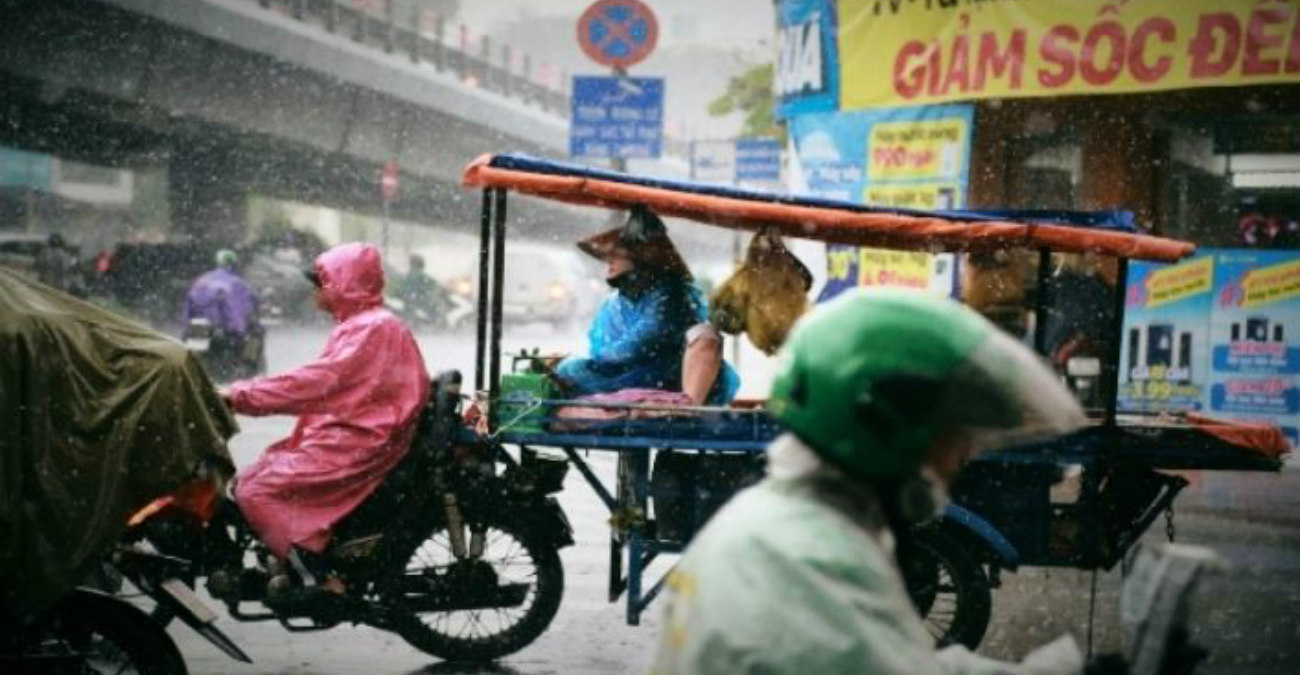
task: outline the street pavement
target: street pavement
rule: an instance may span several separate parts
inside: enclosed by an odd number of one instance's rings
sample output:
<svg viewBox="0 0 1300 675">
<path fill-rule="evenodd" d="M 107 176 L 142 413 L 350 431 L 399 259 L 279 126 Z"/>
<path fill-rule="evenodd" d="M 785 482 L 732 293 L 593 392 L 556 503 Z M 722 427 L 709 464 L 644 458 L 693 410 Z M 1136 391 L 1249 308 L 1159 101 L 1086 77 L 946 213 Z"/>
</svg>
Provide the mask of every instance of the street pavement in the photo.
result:
<svg viewBox="0 0 1300 675">
<path fill-rule="evenodd" d="M 255 659 L 251 666 L 233 662 L 182 625 L 170 628 L 195 675 L 219 674 L 278 675 L 299 674 L 514 673 L 529 674 L 646 673 L 658 630 L 658 607 L 652 606 L 636 627 L 625 625 L 623 604 L 607 603 L 607 511 L 576 471 L 570 472 L 560 500 L 576 530 L 577 545 L 562 552 L 566 587 L 560 611 L 550 628 L 532 645 L 498 664 L 486 666 L 442 663 L 413 649 L 395 636 L 364 627 L 340 627 L 317 633 L 289 633 L 275 623 L 241 624 L 223 615 L 218 624 Z M 1300 673 L 1300 469 L 1290 468 L 1278 475 L 1207 473 L 1192 476 L 1193 484 L 1176 502 L 1177 541 L 1214 547 L 1231 567 L 1207 579 L 1196 597 L 1193 625 L 1195 641 L 1209 648 L 1211 656 L 1198 673 L 1247 674 Z M 1093 574 L 1076 570 L 1033 568 L 1003 575 L 1003 587 L 993 592 L 993 620 L 980 652 L 993 657 L 1013 659 L 1065 632 L 1087 645 L 1090 624 L 1094 652 L 1123 651 L 1125 634 L 1118 620 L 1119 569 L 1097 575 L 1095 602 L 1092 595 Z M 272 373 L 309 361 L 325 342 L 326 328 L 275 327 L 270 334 L 267 359 Z M 457 366 L 472 381 L 474 346 L 473 334 L 439 335 L 420 330 L 420 342 L 430 372 Z M 292 418 L 240 418 L 242 432 L 231 443 L 237 465 L 246 466 L 268 445 L 291 431 Z M 545 326 L 506 330 L 506 350 L 539 347 L 544 352 L 575 351 L 584 343 L 581 334 L 553 333 Z M 741 376 L 749 381 L 743 392 L 760 394 L 771 366 L 753 351 L 742 354 Z M 588 460 L 607 483 L 614 478 L 613 456 L 593 451 Z M 1165 539 L 1163 521 L 1158 521 L 1146 538 L 1153 543 Z M 662 561 L 655 572 L 663 573 L 670 561 Z"/>
</svg>

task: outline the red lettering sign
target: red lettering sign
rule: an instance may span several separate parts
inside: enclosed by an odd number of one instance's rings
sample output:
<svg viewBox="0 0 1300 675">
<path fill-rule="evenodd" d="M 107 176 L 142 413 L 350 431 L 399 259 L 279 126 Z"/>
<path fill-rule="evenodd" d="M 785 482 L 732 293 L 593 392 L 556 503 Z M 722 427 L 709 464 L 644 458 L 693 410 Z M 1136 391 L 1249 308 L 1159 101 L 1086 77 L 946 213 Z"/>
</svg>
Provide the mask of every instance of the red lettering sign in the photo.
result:
<svg viewBox="0 0 1300 675">
<path fill-rule="evenodd" d="M 1200 16 L 1197 34 L 1189 46 L 1189 53 L 1192 58 L 1191 77 L 1196 78 L 1203 78 L 1220 76 L 1230 71 L 1236 60 L 1240 46 L 1241 30 L 1240 23 L 1234 15 L 1227 13 L 1213 13 Z M 1220 38 L 1223 44 L 1220 48 Z"/>
<path fill-rule="evenodd" d="M 1130 73 L 1140 82 L 1153 82 L 1165 76 L 1170 70 L 1173 60 L 1169 55 L 1160 56 L 1152 65 L 1148 60 L 1149 51 L 1148 41 L 1153 34 L 1159 37 L 1161 43 L 1175 43 L 1177 30 L 1175 24 L 1169 19 L 1162 17 L 1155 17 L 1142 22 L 1134 32 L 1130 45 L 1128 60 Z"/>
</svg>

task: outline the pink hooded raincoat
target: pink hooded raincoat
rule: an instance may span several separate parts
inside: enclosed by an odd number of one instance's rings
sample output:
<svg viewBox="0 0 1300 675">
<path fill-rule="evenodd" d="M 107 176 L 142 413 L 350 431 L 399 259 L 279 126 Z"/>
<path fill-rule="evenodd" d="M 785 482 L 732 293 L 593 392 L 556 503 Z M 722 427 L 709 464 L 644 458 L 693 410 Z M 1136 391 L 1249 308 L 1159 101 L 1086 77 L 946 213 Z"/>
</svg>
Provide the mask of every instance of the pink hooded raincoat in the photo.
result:
<svg viewBox="0 0 1300 675">
<path fill-rule="evenodd" d="M 318 359 L 286 374 L 235 383 L 229 390 L 230 403 L 237 413 L 256 416 L 283 414 L 300 415 L 292 436 L 270 446 L 259 460 L 240 473 L 235 497 L 244 516 L 274 554 L 285 557 L 291 545 L 319 553 L 329 544 L 332 526 L 361 503 L 410 448 L 420 410 L 429 394 L 429 378 L 416 342 L 404 322 L 382 307 L 383 273 L 378 250 L 371 244 L 347 243 L 319 255 L 314 266 L 323 288 L 323 301 L 337 323 Z"/>
</svg>

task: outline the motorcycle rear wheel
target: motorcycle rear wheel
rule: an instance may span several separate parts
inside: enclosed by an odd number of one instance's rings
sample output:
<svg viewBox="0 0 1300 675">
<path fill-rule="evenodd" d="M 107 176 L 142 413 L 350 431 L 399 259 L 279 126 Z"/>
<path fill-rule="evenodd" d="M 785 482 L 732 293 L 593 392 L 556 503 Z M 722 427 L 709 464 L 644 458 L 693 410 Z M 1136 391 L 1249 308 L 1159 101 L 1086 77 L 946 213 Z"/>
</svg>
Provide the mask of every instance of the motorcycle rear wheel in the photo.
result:
<svg viewBox="0 0 1300 675">
<path fill-rule="evenodd" d="M 413 611 L 418 620 L 398 630 L 402 638 L 419 650 L 448 661 L 490 661 L 521 650 L 539 637 L 550 624 L 558 610 L 564 589 L 564 572 L 556 547 L 517 522 L 495 519 L 477 520 L 471 516 L 466 532 L 483 531 L 486 546 L 480 560 L 489 564 L 501 584 L 529 584 L 523 604 L 517 607 L 425 612 Z M 406 575 L 445 575 L 455 561 L 447 527 L 441 526 L 412 552 L 406 564 Z M 403 598 L 398 604 L 410 605 L 410 598 Z"/>
<path fill-rule="evenodd" d="M 23 641 L 30 647 L 22 653 L 0 655 L 0 666 L 12 659 L 23 666 L 19 672 L 41 672 L 72 668 L 74 672 L 102 673 L 137 673 L 141 675 L 187 675 L 187 667 L 177 647 L 165 631 L 144 612 L 126 601 L 95 591 L 78 589 L 65 599 L 46 623 L 39 639 Z"/>
</svg>

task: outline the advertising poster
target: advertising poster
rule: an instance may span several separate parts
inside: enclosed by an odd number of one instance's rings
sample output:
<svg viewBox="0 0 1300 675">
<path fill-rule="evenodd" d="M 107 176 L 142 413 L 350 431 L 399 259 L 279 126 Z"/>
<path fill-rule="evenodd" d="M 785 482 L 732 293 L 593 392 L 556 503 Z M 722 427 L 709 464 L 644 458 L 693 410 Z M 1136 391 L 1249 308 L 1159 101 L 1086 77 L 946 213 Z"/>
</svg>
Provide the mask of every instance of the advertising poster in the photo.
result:
<svg viewBox="0 0 1300 675">
<path fill-rule="evenodd" d="M 802 115 L 792 120 L 791 129 L 799 169 L 810 192 L 817 196 L 878 206 L 925 209 L 950 209 L 963 207 L 968 176 L 973 109 L 967 104 L 829 114 Z M 926 288 L 948 295 L 954 290 L 955 278 L 953 256 L 829 245 L 827 251 L 828 277 L 818 301 L 834 297 L 845 289 L 860 285 L 897 285 Z"/>
<path fill-rule="evenodd" d="M 1294 82 L 1300 71 L 1300 15 L 1294 2 L 1227 0 L 1128 0 L 1036 0 L 1032 2 L 980 2 L 888 0 L 837 0 L 837 10 L 842 110 L 919 105 L 996 98 L 1108 94 Z"/>
<path fill-rule="evenodd" d="M 814 112 L 828 112 L 837 110 L 839 105 L 839 68 L 837 48 L 837 26 L 834 0 L 783 0 L 778 7 L 778 55 L 773 86 L 777 98 L 776 115 L 783 118 Z"/>
<path fill-rule="evenodd" d="M 1216 262 L 1213 312 L 1211 320 L 1211 383 L 1208 401 L 1210 414 L 1240 419 L 1267 419 L 1281 426 L 1294 446 L 1297 442 L 1297 429 L 1300 425 L 1300 255 L 1293 251 L 1220 250 L 1213 252 Z"/>
<path fill-rule="evenodd" d="M 953 263 L 954 256 L 950 254 L 931 254 L 925 252 L 870 248 L 859 248 L 858 285 L 867 286 L 891 286 L 927 290 L 944 295 L 950 295 L 953 291 L 954 276 Z"/>
<path fill-rule="evenodd" d="M 1167 412 L 1204 410 L 1209 381 L 1210 317 L 1214 292 L 1215 268 L 1213 255 L 1201 255 L 1175 265 L 1131 261 L 1129 268 L 1125 316 L 1120 358 L 1119 409 L 1123 411 Z"/>
</svg>

